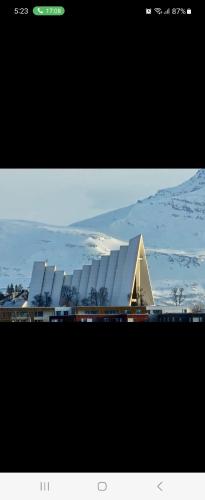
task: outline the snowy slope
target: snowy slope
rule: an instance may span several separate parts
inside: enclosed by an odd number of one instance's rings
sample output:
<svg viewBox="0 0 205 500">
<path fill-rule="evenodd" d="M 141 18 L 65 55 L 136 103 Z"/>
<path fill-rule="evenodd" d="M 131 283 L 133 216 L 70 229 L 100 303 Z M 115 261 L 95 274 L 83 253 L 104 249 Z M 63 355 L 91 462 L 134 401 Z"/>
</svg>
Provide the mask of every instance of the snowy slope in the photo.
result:
<svg viewBox="0 0 205 500">
<path fill-rule="evenodd" d="M 58 269 L 62 269 L 68 273 L 89 263 L 92 259 L 108 254 L 111 249 L 118 249 L 121 244 L 125 243 L 103 234 L 59 226 L 59 227 L 33 222 L 13 220 L 0 220 L 0 289 L 4 289 L 10 282 L 17 283 L 21 283 L 25 286 L 29 285 L 34 261 L 43 260 L 47 260 L 50 265 L 55 264 Z"/>
<path fill-rule="evenodd" d="M 147 258 L 149 266 L 155 300 L 156 303 L 164 304 L 168 304 L 172 302 L 171 296 L 171 289 L 175 286 L 184 288 L 184 295 L 186 298 L 184 304 L 190 305 L 194 303 L 201 302 L 205 303 L 205 250 L 204 254 L 192 255 L 188 252 L 183 254 L 182 252 L 178 253 L 177 251 L 173 253 L 160 250 L 153 250 L 147 249 Z"/>
<path fill-rule="evenodd" d="M 159 248 L 179 250 L 203 250 L 205 247 L 205 169 L 200 169 L 195 176 L 177 187 L 161 190 L 154 195 L 142 200 L 138 200 L 135 204 L 123 209 L 117 210 L 83 221 L 74 224 L 69 227 L 81 228 L 85 228 L 89 230 L 101 231 L 114 237 L 127 240 L 133 237 L 137 234 L 142 233 L 147 246 L 157 249 Z"/>
</svg>

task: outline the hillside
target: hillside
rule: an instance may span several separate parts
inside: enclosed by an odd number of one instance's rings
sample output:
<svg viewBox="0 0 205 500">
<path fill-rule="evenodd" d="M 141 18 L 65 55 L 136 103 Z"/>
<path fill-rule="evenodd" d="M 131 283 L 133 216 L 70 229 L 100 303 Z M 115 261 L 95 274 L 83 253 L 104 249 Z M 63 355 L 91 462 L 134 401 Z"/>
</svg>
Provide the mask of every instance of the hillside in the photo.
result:
<svg viewBox="0 0 205 500">
<path fill-rule="evenodd" d="M 179 186 L 158 191 L 155 195 L 147 197 L 143 200 L 139 200 L 134 204 L 124 208 L 103 214 L 99 216 L 72 224 L 70 227 L 91 230 L 101 231 L 116 238 L 129 240 L 129 239 L 142 232 L 147 246 L 154 248 L 158 248 L 180 250 L 203 250 L 205 247 L 205 169 L 201 169 L 191 178 Z"/>
<path fill-rule="evenodd" d="M 108 254 L 111 249 L 118 249 L 122 242 L 107 236 L 100 233 L 90 232 L 85 230 L 81 231 L 77 229 L 58 226 L 54 226 L 33 222 L 13 220 L 0 220 L 0 289 L 4 289 L 10 282 L 17 283 L 28 286 L 30 282 L 32 269 L 34 261 L 43 260 L 48 260 L 48 264 L 55 264 L 60 269 L 70 272 L 77 268 L 81 268 L 84 264 L 88 264 L 92 259 Z"/>
</svg>

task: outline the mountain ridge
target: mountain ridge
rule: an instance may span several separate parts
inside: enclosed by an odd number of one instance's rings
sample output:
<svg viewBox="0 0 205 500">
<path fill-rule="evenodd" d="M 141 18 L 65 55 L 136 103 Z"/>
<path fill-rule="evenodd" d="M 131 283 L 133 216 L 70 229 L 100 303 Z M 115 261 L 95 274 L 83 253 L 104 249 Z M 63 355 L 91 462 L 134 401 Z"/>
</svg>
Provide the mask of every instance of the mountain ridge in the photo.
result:
<svg viewBox="0 0 205 500">
<path fill-rule="evenodd" d="M 205 245 L 205 232 L 201 221 L 205 222 L 205 169 L 203 168 L 196 172 L 196 174 L 186 181 L 177 186 L 157 191 L 154 195 L 144 198 L 129 206 L 99 215 L 93 218 L 86 219 L 70 225 L 69 227 L 102 231 L 107 234 L 117 238 L 129 239 L 136 234 L 142 233 L 147 245 L 155 248 L 160 247 L 168 248 L 170 247 L 177 250 L 183 249 L 188 250 L 203 249 Z M 189 224 L 194 221 L 194 228 Z M 183 233 L 184 238 L 180 237 Z"/>
</svg>

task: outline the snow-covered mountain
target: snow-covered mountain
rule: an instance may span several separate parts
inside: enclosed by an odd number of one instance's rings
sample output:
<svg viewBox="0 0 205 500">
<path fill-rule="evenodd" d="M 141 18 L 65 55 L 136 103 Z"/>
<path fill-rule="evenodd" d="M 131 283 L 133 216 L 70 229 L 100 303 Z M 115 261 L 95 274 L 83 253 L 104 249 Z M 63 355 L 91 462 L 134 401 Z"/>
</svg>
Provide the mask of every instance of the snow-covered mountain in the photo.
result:
<svg viewBox="0 0 205 500">
<path fill-rule="evenodd" d="M 101 231 L 116 238 L 122 238 L 128 240 L 141 232 L 147 245 L 155 249 L 162 248 L 178 250 L 204 250 L 205 246 L 205 168 L 199 170 L 193 177 L 179 186 L 158 191 L 155 195 L 149 197 L 138 201 L 134 204 L 124 208 L 103 214 L 99 216 L 72 224 L 70 227 L 81 228 L 85 228 L 92 231 Z"/>
<path fill-rule="evenodd" d="M 205 301 L 205 169 L 200 169 L 192 178 L 177 187 L 161 190 L 154 195 L 142 200 L 138 200 L 135 204 L 65 227 L 25 221 L 11 220 L 0 220 L 0 289 L 4 289 L 10 282 L 21 283 L 25 286 L 29 286 L 33 264 L 34 260 L 47 260 L 50 265 L 55 264 L 58 269 L 62 269 L 69 273 L 96 258 L 107 254 L 113 249 L 119 249 L 120 245 L 125 244 L 133 237 L 142 232 L 148 259 L 149 269 L 156 302 L 169 303 L 171 288 L 176 285 L 185 287 L 186 303 Z"/>
<path fill-rule="evenodd" d="M 205 168 L 201 168 L 187 181 L 175 187 L 161 190 L 154 195 L 138 201 L 133 205 L 73 224 L 69 227 L 84 229 L 91 231 L 101 231 L 116 238 L 127 240 L 142 232 L 147 250 L 151 277 L 156 297 L 166 301 L 170 294 L 171 287 L 175 285 L 184 286 L 187 301 L 205 301 Z"/>
<path fill-rule="evenodd" d="M 60 226 L 55 226 L 34 222 L 11 220 L 0 220 L 0 289 L 4 289 L 11 282 L 29 286 L 34 261 L 48 260 L 49 265 L 56 265 L 58 269 L 62 269 L 69 273 L 76 269 L 81 268 L 84 264 L 88 264 L 93 259 L 108 254 L 111 249 L 118 249 L 121 244 L 126 243 L 100 233 L 93 232 Z"/>
</svg>

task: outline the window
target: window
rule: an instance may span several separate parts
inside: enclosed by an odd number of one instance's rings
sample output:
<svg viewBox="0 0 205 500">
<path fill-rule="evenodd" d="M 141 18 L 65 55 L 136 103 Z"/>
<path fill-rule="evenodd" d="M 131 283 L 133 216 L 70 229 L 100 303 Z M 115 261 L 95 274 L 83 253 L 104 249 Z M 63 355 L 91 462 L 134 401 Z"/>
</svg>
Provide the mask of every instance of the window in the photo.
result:
<svg viewBox="0 0 205 500">
<path fill-rule="evenodd" d="M 43 317 L 43 311 L 37 311 L 36 314 L 37 317 Z"/>
</svg>

